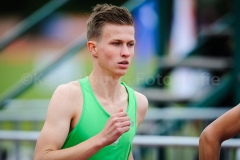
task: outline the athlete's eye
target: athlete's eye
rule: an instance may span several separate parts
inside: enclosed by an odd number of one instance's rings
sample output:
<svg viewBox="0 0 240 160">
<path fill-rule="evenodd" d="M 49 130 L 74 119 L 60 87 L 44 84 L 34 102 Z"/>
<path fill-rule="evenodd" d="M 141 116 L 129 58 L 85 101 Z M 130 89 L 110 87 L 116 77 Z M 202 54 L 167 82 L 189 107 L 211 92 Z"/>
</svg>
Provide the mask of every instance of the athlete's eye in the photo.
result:
<svg viewBox="0 0 240 160">
<path fill-rule="evenodd" d="M 120 45 L 120 42 L 113 42 L 112 44 L 117 46 Z"/>
<path fill-rule="evenodd" d="M 134 43 L 129 43 L 128 46 L 130 47 L 134 46 Z"/>
</svg>

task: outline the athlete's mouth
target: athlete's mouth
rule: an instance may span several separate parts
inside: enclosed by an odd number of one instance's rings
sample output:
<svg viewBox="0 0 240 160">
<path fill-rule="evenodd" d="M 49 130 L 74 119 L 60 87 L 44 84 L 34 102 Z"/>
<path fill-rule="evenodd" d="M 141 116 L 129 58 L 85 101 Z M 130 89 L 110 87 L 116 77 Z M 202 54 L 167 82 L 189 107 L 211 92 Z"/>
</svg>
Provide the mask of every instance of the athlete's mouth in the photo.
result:
<svg viewBox="0 0 240 160">
<path fill-rule="evenodd" d="M 122 61 L 117 64 L 128 64 L 130 63 L 126 60 Z"/>
</svg>

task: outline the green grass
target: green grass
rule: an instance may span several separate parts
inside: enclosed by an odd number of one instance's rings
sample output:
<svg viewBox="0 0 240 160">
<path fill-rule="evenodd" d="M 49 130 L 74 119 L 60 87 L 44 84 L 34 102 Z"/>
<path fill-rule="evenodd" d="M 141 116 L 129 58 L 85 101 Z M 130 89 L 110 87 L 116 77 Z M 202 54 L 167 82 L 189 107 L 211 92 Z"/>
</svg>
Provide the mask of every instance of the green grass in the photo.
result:
<svg viewBox="0 0 240 160">
<path fill-rule="evenodd" d="M 0 59 L 0 82 L 1 80 L 0 87 L 0 95 L 5 91 L 19 80 L 21 79 L 21 77 L 24 73 L 28 73 L 31 72 L 33 64 L 33 62 L 29 60 L 30 61 L 22 62 L 17 62 L 5 61 L 7 60 Z"/>
</svg>

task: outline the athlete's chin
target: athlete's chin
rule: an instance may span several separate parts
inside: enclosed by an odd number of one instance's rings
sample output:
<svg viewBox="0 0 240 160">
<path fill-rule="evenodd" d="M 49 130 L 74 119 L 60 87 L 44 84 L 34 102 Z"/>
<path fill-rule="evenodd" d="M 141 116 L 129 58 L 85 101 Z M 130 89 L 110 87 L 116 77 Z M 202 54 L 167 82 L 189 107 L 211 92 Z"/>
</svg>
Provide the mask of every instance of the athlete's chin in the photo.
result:
<svg viewBox="0 0 240 160">
<path fill-rule="evenodd" d="M 116 75 L 120 77 L 124 76 L 127 72 L 127 70 L 125 71 L 119 71 L 115 73 Z"/>
</svg>

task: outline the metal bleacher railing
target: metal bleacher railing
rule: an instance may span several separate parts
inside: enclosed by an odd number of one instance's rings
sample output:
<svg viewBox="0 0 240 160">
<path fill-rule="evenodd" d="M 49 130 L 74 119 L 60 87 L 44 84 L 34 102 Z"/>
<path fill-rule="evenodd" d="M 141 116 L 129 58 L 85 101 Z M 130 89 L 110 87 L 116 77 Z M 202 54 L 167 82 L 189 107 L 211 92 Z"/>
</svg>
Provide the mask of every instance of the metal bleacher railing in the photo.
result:
<svg viewBox="0 0 240 160">
<path fill-rule="evenodd" d="M 204 107 L 205 108 L 149 108 L 145 117 L 144 122 L 171 121 L 174 120 L 185 120 L 193 122 L 197 120 L 200 121 L 214 120 L 215 119 L 230 109 L 231 108 L 221 108 L 217 109 Z M 3 121 L 16 122 L 23 121 L 29 121 L 34 123 L 39 122 L 43 122 L 45 119 L 47 108 L 48 100 L 15 100 L 11 101 L 8 107 L 0 113 L 0 123 Z M 170 147 L 181 147 L 185 148 L 190 147 L 197 149 L 199 142 L 199 137 L 175 136 L 167 136 L 147 135 L 143 135 L 137 134 L 134 139 L 133 144 L 134 148 L 143 147 L 157 148 Z M 40 131 L 21 131 L 17 130 L 13 131 L 0 130 L 0 142 L 10 141 L 15 143 L 15 149 L 11 150 L 12 157 L 15 153 L 16 157 L 22 157 L 20 152 L 21 148 L 19 144 L 26 141 L 31 142 L 33 147 L 39 135 Z M 227 148 L 233 150 L 240 149 L 240 139 L 232 139 L 227 141 L 222 144 L 222 148 Z M 145 124 L 143 123 L 143 128 L 147 128 L 151 129 L 147 123 Z M 138 132 L 142 132 L 140 127 Z M 33 104 L 37 104 L 33 108 Z M 19 115 L 20 110 L 21 114 Z"/>
</svg>

